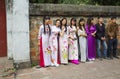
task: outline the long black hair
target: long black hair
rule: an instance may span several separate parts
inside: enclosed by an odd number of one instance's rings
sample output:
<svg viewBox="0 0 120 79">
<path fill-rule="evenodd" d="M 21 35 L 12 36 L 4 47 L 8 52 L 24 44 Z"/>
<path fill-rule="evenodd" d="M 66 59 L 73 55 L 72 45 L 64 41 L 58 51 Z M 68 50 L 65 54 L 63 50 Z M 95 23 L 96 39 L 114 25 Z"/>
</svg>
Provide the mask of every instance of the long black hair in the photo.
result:
<svg viewBox="0 0 120 79">
<path fill-rule="evenodd" d="M 56 19 L 55 23 L 55 25 L 57 21 L 60 21 L 60 24 L 59 29 L 61 26 L 61 20 L 60 19 Z M 60 31 L 58 34 L 58 37 L 57 37 L 59 41 Z"/>
<path fill-rule="evenodd" d="M 60 29 L 62 29 L 62 21 L 65 20 L 66 20 L 66 24 L 64 25 L 65 27 L 65 32 L 67 32 L 67 19 L 66 18 L 62 18 L 61 23 Z"/>
<path fill-rule="evenodd" d="M 75 23 L 74 27 L 75 26 L 76 27 L 76 19 L 74 18 L 73 17 L 70 21 L 70 26 L 72 29 L 72 21 L 74 21 Z"/>
<path fill-rule="evenodd" d="M 49 19 L 50 21 L 50 17 L 48 16 L 44 16 L 43 18 L 43 22 L 44 30 L 44 34 L 46 34 L 45 25 L 45 20 Z M 51 33 L 51 29 L 48 23 L 49 32 L 49 36 Z"/>
<path fill-rule="evenodd" d="M 93 25 L 92 20 L 95 20 L 91 17 L 90 16 L 87 20 L 87 24 L 89 28 Z"/>
<path fill-rule="evenodd" d="M 79 29 L 83 30 L 82 29 L 82 24 L 81 26 L 80 22 L 85 21 L 84 18 L 80 18 L 79 22 L 78 23 Z M 85 24 L 83 24 L 83 28 L 85 29 Z"/>
</svg>

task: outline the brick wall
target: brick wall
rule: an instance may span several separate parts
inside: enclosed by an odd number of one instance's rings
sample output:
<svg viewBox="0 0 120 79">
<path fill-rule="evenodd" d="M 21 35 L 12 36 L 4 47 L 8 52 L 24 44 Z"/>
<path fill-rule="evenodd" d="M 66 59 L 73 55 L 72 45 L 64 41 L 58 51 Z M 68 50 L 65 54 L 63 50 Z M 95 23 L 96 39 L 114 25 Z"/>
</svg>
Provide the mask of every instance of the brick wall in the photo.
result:
<svg viewBox="0 0 120 79">
<path fill-rule="evenodd" d="M 107 23 L 110 18 L 110 16 L 114 16 L 113 15 L 117 16 L 117 23 L 120 24 L 120 11 L 117 10 L 120 9 L 120 7 L 108 6 L 110 7 L 106 6 L 108 7 L 100 6 L 90 6 L 92 7 L 86 6 L 84 6 L 80 7 L 82 6 L 72 5 L 63 5 L 63 4 L 61 5 L 57 4 L 59 5 L 54 4 L 56 5 L 48 4 L 45 5 L 41 4 L 30 4 L 30 51 L 31 55 L 32 63 L 35 63 L 39 61 L 39 54 L 38 39 L 38 34 L 39 28 L 42 22 L 43 16 L 45 15 L 49 15 L 51 18 L 52 24 L 54 24 L 55 20 L 59 18 L 60 19 L 64 17 L 66 17 L 68 21 L 68 26 L 69 24 L 69 22 L 72 17 L 74 17 L 78 20 L 77 21 L 81 18 L 79 17 L 84 17 L 86 21 L 86 19 L 90 16 L 93 16 L 94 17 L 96 22 L 97 22 L 97 16 L 102 15 L 104 18 L 104 23 L 107 24 Z M 119 43 L 118 47 L 120 50 L 120 26 L 119 29 L 119 37 L 118 35 L 119 40 L 118 43 Z"/>
<path fill-rule="evenodd" d="M 38 34 L 39 28 L 42 22 L 42 18 L 44 17 L 40 16 L 36 16 L 38 17 L 32 16 L 30 18 L 30 48 L 31 58 L 33 62 L 33 63 L 39 61 L 39 52 L 38 39 Z M 59 18 L 61 19 L 63 17 L 53 17 L 52 15 L 51 20 L 54 25 L 54 21 Z M 105 20 L 104 21 L 107 25 L 107 21 L 111 18 L 105 17 L 104 18 Z M 69 20 L 70 22 L 71 17 L 66 17 L 68 21 L 68 26 L 69 24 Z M 119 41 L 118 49 L 119 47 L 120 49 L 120 36 L 119 36 L 118 35 Z M 120 23 L 120 18 L 118 18 L 117 23 Z M 77 22 L 79 20 L 80 16 L 76 17 L 77 18 Z M 87 17 L 83 17 L 86 19 L 87 19 Z M 120 35 L 120 31 L 119 29 L 119 35 Z M 94 17 L 95 19 L 97 18 L 95 17 Z M 96 19 L 95 21 L 97 21 Z M 118 28 L 120 29 L 120 27 Z"/>
</svg>

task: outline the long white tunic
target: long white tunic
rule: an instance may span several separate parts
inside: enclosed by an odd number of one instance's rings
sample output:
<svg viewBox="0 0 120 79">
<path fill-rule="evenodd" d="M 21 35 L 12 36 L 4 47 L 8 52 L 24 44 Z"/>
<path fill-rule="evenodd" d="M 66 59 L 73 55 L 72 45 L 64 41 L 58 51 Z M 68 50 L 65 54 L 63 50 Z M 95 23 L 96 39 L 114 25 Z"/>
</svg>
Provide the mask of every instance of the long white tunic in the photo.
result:
<svg viewBox="0 0 120 79">
<path fill-rule="evenodd" d="M 57 64 L 58 60 L 58 33 L 60 32 L 60 28 L 55 26 L 52 26 L 51 29 L 50 43 L 50 47 L 52 51 L 51 56 L 52 63 L 56 62 Z"/>
<path fill-rule="evenodd" d="M 69 25 L 68 29 L 69 41 L 69 60 L 78 60 L 78 46 L 77 41 L 76 30 L 77 30 L 75 26 L 72 26 L 72 29 Z M 74 39 L 69 38 L 72 37 Z"/>
<path fill-rule="evenodd" d="M 82 31 L 80 28 L 78 31 L 79 41 L 80 49 L 81 57 L 81 61 L 84 62 L 86 61 L 87 48 L 87 41 L 86 37 L 82 36 L 79 35 L 84 34 L 86 34 L 85 30 L 82 26 Z"/>
<path fill-rule="evenodd" d="M 60 62 L 63 64 L 67 64 L 68 62 L 68 36 L 67 31 L 66 33 L 65 31 L 63 36 L 60 36 L 59 41 L 60 55 Z M 65 30 L 65 29 L 64 28 L 64 30 Z"/>
<path fill-rule="evenodd" d="M 43 52 L 40 52 L 40 53 L 43 53 L 43 59 L 44 61 L 41 61 L 42 59 L 40 58 L 41 59 L 40 62 L 43 62 L 44 63 L 44 66 L 48 66 L 51 65 L 51 57 L 50 57 L 50 53 L 47 51 L 51 48 L 49 48 L 49 37 L 51 36 L 49 35 L 49 28 L 48 28 L 48 25 L 45 25 L 46 34 L 44 34 L 44 26 L 42 25 L 40 26 L 40 29 L 39 29 L 39 36 L 38 36 L 38 39 L 41 39 L 42 38 L 42 50 Z M 41 47 L 41 44 L 40 44 Z M 41 56 L 40 57 L 41 57 Z"/>
</svg>

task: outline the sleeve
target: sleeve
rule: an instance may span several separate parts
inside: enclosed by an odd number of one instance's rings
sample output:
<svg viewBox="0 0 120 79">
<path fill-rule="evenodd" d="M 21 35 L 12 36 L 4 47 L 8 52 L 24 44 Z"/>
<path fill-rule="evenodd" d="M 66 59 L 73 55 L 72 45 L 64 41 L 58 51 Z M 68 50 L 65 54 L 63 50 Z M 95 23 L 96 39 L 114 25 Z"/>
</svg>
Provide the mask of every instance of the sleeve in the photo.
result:
<svg viewBox="0 0 120 79">
<path fill-rule="evenodd" d="M 87 34 L 88 35 L 92 34 L 91 33 L 87 25 L 86 25 L 85 29 Z"/>
<path fill-rule="evenodd" d="M 67 27 L 67 33 L 69 39 L 70 36 L 70 26 Z"/>
<path fill-rule="evenodd" d="M 107 29 L 107 34 L 110 38 L 112 35 L 112 33 L 110 31 L 111 24 L 108 24 Z"/>
<path fill-rule="evenodd" d="M 94 24 L 95 31 L 97 31 L 96 26 Z"/>
<path fill-rule="evenodd" d="M 83 33 L 82 32 L 79 28 L 78 32 L 78 36 L 79 36 Z"/>
<path fill-rule="evenodd" d="M 97 33 L 96 31 L 96 37 L 97 39 L 101 39 L 101 34 L 99 28 L 99 26 L 97 24 L 95 25 Z"/>
<path fill-rule="evenodd" d="M 108 33 L 108 29 L 109 25 L 107 24 L 105 31 L 106 30 L 105 32 L 107 37 L 109 37 Z"/>
<path fill-rule="evenodd" d="M 119 30 L 119 25 L 117 23 L 116 30 L 116 34 L 118 34 Z"/>
<path fill-rule="evenodd" d="M 51 33 L 55 33 L 56 34 L 57 32 L 57 35 L 60 31 L 60 29 L 57 29 L 56 26 L 52 26 L 51 29 Z"/>
<path fill-rule="evenodd" d="M 103 38 L 105 35 L 105 25 L 104 23 L 103 32 Z"/>
<path fill-rule="evenodd" d="M 41 25 L 39 29 L 38 38 L 39 40 L 41 38 L 42 34 L 43 25 Z"/>
<path fill-rule="evenodd" d="M 55 32 L 54 31 L 54 26 L 50 26 L 51 30 L 51 33 Z"/>
</svg>

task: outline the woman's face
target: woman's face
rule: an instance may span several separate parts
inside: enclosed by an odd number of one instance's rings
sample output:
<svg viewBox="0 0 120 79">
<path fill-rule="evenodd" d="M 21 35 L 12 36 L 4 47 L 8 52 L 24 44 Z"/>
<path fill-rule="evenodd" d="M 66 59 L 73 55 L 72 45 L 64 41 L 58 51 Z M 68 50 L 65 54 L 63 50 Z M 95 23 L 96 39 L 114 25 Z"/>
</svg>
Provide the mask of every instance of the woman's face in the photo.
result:
<svg viewBox="0 0 120 79">
<path fill-rule="evenodd" d="M 86 23 L 83 21 L 81 21 L 80 24 L 82 26 Z"/>
<path fill-rule="evenodd" d="M 49 24 L 50 19 L 46 19 L 45 22 L 45 24 Z"/>
<path fill-rule="evenodd" d="M 65 25 L 67 21 L 66 20 L 65 18 L 62 22 L 62 25 Z"/>
<path fill-rule="evenodd" d="M 112 22 L 115 23 L 116 23 L 116 19 L 113 19 Z"/>
<path fill-rule="evenodd" d="M 60 21 L 56 21 L 56 26 L 59 27 L 60 25 Z"/>
<path fill-rule="evenodd" d="M 99 18 L 99 22 L 103 23 L 101 22 L 103 22 L 103 18 Z"/>
<path fill-rule="evenodd" d="M 72 20 L 72 25 L 75 25 L 76 23 L 76 21 Z"/>
<path fill-rule="evenodd" d="M 91 23 L 94 24 L 94 20 L 95 19 L 91 20 Z"/>
</svg>

